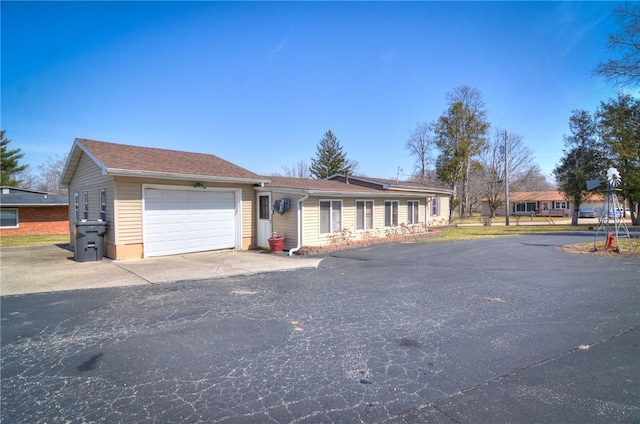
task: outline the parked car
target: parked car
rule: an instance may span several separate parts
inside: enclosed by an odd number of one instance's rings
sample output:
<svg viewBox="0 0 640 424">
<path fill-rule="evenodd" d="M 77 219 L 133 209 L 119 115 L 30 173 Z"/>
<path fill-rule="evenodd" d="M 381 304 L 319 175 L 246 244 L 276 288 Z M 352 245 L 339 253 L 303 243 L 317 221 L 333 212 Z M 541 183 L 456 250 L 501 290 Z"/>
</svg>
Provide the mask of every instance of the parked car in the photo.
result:
<svg viewBox="0 0 640 424">
<path fill-rule="evenodd" d="M 615 217 L 620 218 L 623 216 L 624 210 L 621 208 L 617 208 L 615 209 L 610 209 L 608 213 L 610 219 Z"/>
<path fill-rule="evenodd" d="M 579 218 L 596 218 L 597 216 L 596 211 L 594 208 L 588 207 L 584 207 L 586 208 L 581 208 L 579 211 Z"/>
</svg>

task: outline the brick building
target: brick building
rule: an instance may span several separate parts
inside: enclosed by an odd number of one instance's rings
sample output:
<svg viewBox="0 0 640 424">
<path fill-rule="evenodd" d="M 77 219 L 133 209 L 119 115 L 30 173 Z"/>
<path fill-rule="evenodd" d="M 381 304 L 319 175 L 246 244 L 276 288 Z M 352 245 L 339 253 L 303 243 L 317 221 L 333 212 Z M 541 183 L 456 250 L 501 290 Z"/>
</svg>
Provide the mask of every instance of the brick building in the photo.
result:
<svg viewBox="0 0 640 424">
<path fill-rule="evenodd" d="M 69 233 L 68 212 L 68 196 L 49 193 L 27 189 L 12 187 L 0 186 L 0 236 L 19 235 L 39 235 L 60 234 Z"/>
</svg>

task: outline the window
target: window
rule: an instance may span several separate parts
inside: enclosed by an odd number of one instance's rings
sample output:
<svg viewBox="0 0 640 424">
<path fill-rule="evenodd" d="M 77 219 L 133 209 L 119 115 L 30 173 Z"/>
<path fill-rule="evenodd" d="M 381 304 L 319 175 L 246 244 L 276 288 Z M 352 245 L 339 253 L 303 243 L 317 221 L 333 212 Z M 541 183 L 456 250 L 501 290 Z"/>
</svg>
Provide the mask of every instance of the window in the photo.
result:
<svg viewBox="0 0 640 424">
<path fill-rule="evenodd" d="M 373 229 L 373 200 L 368 200 L 366 201 L 356 201 L 356 231 L 362 231 L 369 230 Z"/>
<path fill-rule="evenodd" d="M 79 193 L 77 192 L 75 193 L 74 194 L 74 217 L 76 222 L 80 221 L 79 220 Z"/>
<path fill-rule="evenodd" d="M 554 209 L 567 209 L 567 202 L 565 201 L 558 201 L 554 202 Z"/>
<path fill-rule="evenodd" d="M 106 190 L 102 189 L 104 190 L 100 190 L 100 218 L 102 221 L 106 221 Z"/>
<path fill-rule="evenodd" d="M 0 227 L 5 228 L 18 228 L 18 209 L 14 209 L 2 208 L 0 211 Z"/>
<path fill-rule="evenodd" d="M 531 212 L 536 210 L 536 206 L 537 206 L 535 202 L 519 202 L 514 205 L 514 211 L 512 212 Z"/>
<path fill-rule="evenodd" d="M 439 216 L 440 214 L 440 198 L 438 197 L 432 197 L 431 200 L 431 216 Z"/>
<path fill-rule="evenodd" d="M 549 208 L 549 202 L 542 202 L 542 209 L 544 210 L 548 210 Z"/>
<path fill-rule="evenodd" d="M 84 192 L 83 195 L 83 219 L 88 219 L 89 217 L 89 197 L 88 192 Z"/>
<path fill-rule="evenodd" d="M 320 219 L 320 234 L 329 234 L 340 231 L 342 228 L 341 224 L 342 220 L 342 200 L 320 200 L 320 209 L 319 213 Z"/>
<path fill-rule="evenodd" d="M 419 221 L 419 211 L 420 205 L 419 201 L 409 201 L 407 202 L 408 210 L 407 223 L 410 224 L 417 224 Z"/>
<path fill-rule="evenodd" d="M 268 195 L 260 195 L 259 198 L 259 219 L 270 219 L 270 196 Z"/>
<path fill-rule="evenodd" d="M 385 227 L 398 226 L 398 201 L 385 201 Z"/>
</svg>

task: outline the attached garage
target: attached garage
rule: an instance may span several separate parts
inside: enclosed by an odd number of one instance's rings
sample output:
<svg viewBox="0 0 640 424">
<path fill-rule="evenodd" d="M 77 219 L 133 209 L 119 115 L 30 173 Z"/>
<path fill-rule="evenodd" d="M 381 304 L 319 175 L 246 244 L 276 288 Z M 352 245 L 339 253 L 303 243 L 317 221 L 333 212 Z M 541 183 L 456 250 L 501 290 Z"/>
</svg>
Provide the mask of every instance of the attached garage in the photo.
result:
<svg viewBox="0 0 640 424">
<path fill-rule="evenodd" d="M 240 194 L 238 190 L 214 189 L 194 189 L 182 187 L 144 186 L 143 236 L 145 257 L 169 255 L 213 250 L 239 248 L 241 229 Z"/>
</svg>

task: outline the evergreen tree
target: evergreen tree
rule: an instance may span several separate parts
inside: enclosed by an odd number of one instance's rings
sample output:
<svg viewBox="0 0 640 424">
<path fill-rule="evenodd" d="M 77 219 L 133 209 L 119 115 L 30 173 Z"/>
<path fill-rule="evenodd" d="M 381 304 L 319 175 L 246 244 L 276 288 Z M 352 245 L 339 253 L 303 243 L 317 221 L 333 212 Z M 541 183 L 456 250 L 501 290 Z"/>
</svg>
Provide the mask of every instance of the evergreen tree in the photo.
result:
<svg viewBox="0 0 640 424">
<path fill-rule="evenodd" d="M 311 158 L 311 166 L 309 170 L 311 176 L 317 179 L 323 179 L 335 174 L 347 171 L 351 171 L 350 163 L 348 161 L 340 143 L 331 130 L 328 130 L 319 142 L 317 146 L 316 158 Z"/>
<path fill-rule="evenodd" d="M 21 148 L 9 150 L 8 146 L 11 140 L 5 138 L 5 131 L 0 129 L 0 144 L 1 148 L 0 157 L 0 185 L 7 186 L 18 186 L 21 180 L 17 178 L 17 174 L 22 172 L 28 167 L 25 165 L 19 165 L 18 161 L 24 157 L 24 153 L 21 152 Z"/>
<path fill-rule="evenodd" d="M 598 137 L 598 128 L 596 120 L 585 110 L 574 110 L 569 124 L 572 135 L 564 137 L 565 141 L 564 155 L 560 162 L 553 171 L 559 191 L 563 192 L 567 200 L 572 200 L 574 209 L 572 219 L 572 225 L 577 225 L 580 204 L 592 194 L 586 191 L 586 180 L 603 179 L 604 175 L 608 166 L 607 149 Z"/>
</svg>

